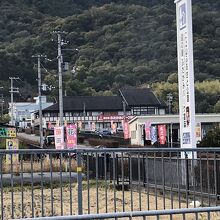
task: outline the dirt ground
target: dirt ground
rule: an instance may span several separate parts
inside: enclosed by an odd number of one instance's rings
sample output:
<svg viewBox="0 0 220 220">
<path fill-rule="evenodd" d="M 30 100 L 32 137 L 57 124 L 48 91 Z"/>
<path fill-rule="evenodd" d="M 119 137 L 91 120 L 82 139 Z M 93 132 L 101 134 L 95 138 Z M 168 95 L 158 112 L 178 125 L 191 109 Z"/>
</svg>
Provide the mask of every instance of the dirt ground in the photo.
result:
<svg viewBox="0 0 220 220">
<path fill-rule="evenodd" d="M 133 197 L 133 211 L 155 210 L 157 205 L 158 210 L 164 209 L 164 198 L 158 193 L 157 198 L 153 195 L 148 195 L 145 191 L 140 194 L 136 191 L 131 194 L 131 191 L 124 191 L 124 197 L 122 191 L 115 191 L 115 196 L 113 188 L 108 187 L 107 191 L 103 186 L 97 189 L 95 185 L 90 188 L 83 187 L 83 214 L 94 213 L 98 213 L 115 212 L 114 207 L 116 207 L 116 212 L 127 211 L 131 211 L 132 207 L 131 196 Z M 43 208 L 44 216 L 74 215 L 78 213 L 78 207 L 77 194 L 78 192 L 76 184 L 72 186 L 72 194 L 68 185 L 62 186 L 62 204 L 61 201 L 61 192 L 60 187 L 53 188 L 53 192 L 49 187 L 43 189 Z M 31 187 L 24 187 L 24 198 L 23 209 L 24 217 L 38 217 L 42 216 L 42 196 L 40 186 L 34 188 L 33 195 L 34 193 L 33 200 L 34 200 L 33 207 L 33 214 L 32 211 L 32 192 Z M 4 219 L 12 219 L 12 193 L 10 192 L 10 188 L 5 188 L 3 195 Z M 13 192 L 14 206 L 13 204 L 14 212 L 14 218 L 22 218 L 21 191 L 20 187 L 16 187 Z M 179 201 L 176 199 L 173 200 L 173 206 L 171 206 L 171 199 L 167 198 L 165 201 L 165 209 L 179 208 Z M 195 214 L 187 214 L 185 217 L 186 220 L 192 220 L 196 219 Z M 220 219 L 220 213 L 211 213 L 211 219 Z M 198 214 L 198 220 L 204 220 L 208 219 L 206 214 Z M 184 219 L 182 215 L 173 215 L 173 220 Z M 170 219 L 170 216 L 162 216 L 158 219 Z M 185 208 L 186 204 L 181 201 L 181 208 Z M 145 219 L 150 220 L 156 219 L 156 217 L 147 217 Z M 70 207 L 70 193 L 72 198 L 72 207 Z M 51 202 L 51 193 L 53 193 L 53 205 Z M 144 219 L 144 217 L 135 218 L 131 219 Z M 88 207 L 88 193 L 89 195 L 89 210 Z M 0 219 L 2 219 L 1 212 L 0 214 Z M 119 218 L 122 219 L 130 219 L 128 218 Z M 0 202 L 0 206 L 2 209 L 2 205 Z M 98 198 L 98 204 L 96 203 Z M 61 212 L 61 206 L 63 210 Z"/>
</svg>

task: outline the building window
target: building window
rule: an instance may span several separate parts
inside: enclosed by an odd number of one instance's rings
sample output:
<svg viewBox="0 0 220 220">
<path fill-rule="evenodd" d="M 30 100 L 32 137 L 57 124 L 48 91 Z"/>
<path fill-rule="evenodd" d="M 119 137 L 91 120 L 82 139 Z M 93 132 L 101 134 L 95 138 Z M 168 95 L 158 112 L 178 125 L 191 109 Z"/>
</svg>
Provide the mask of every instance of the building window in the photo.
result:
<svg viewBox="0 0 220 220">
<path fill-rule="evenodd" d="M 67 112 L 66 111 L 65 116 L 69 117 L 67 116 L 72 116 L 72 112 Z"/>
<path fill-rule="evenodd" d="M 58 113 L 52 113 L 51 111 L 50 116 L 53 117 L 58 117 Z"/>
<path fill-rule="evenodd" d="M 136 116 L 143 115 L 150 115 L 148 114 L 153 115 L 155 115 L 155 107 L 134 107 L 133 111 L 133 115 L 138 115 Z"/>
<path fill-rule="evenodd" d="M 88 112 L 87 116 L 88 114 L 88 116 L 92 116 L 92 112 Z"/>
<path fill-rule="evenodd" d="M 50 117 L 50 113 L 48 112 L 43 114 L 45 118 L 46 117 Z"/>
<path fill-rule="evenodd" d="M 69 112 L 65 112 L 65 116 L 68 117 L 69 116 Z"/>
<path fill-rule="evenodd" d="M 152 114 L 155 115 L 155 108 L 153 107 L 149 107 L 148 110 L 148 114 Z"/>
<path fill-rule="evenodd" d="M 92 116 L 99 116 L 101 113 L 102 112 L 92 112 Z"/>
</svg>

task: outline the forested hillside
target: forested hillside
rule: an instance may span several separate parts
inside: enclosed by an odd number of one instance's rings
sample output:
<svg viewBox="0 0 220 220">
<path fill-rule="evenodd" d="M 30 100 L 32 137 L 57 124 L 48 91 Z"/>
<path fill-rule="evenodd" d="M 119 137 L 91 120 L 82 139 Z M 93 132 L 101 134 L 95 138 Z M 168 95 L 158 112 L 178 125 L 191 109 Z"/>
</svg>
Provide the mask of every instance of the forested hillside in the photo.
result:
<svg viewBox="0 0 220 220">
<path fill-rule="evenodd" d="M 0 2 L 0 86 L 4 86 L 4 95 L 8 95 L 9 76 L 19 76 L 25 83 L 19 82 L 18 86 L 22 87 L 23 99 L 37 91 L 29 87 L 36 85 L 36 69 L 32 55 L 39 53 L 46 54 L 53 62 L 43 64 L 43 80 L 50 85 L 57 86 L 57 49 L 56 36 L 50 33 L 55 30 L 62 30 L 67 32 L 64 39 L 70 42 L 63 49 L 64 61 L 69 62 L 70 68 L 64 76 L 64 85 L 67 95 L 73 95 L 88 94 L 92 95 L 104 93 L 106 94 L 115 93 L 117 89 L 125 85 L 139 86 L 156 82 L 167 81 L 177 70 L 176 47 L 175 4 L 170 0 L 89 0 L 46 0 L 42 1 L 36 0 L 9 0 Z M 220 1 L 212 0 L 194 0 L 193 5 L 194 55 L 195 61 L 195 77 L 198 81 L 219 79 L 220 65 Z M 57 91 L 55 90 L 50 93 L 51 96 L 58 96 Z M 76 71 L 73 75 L 73 67 Z"/>
</svg>

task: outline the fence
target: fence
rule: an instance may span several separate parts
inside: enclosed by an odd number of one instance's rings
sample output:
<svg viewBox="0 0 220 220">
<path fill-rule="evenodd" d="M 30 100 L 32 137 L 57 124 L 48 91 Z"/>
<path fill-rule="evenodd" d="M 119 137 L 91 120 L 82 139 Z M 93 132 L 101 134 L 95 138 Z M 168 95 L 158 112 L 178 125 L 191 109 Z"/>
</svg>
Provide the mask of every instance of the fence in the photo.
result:
<svg viewBox="0 0 220 220">
<path fill-rule="evenodd" d="M 88 220 L 97 219 L 132 219 L 136 217 L 142 217 L 142 219 L 146 219 L 148 220 L 153 218 L 153 219 L 157 218 L 158 219 L 207 219 L 219 219 L 220 215 L 219 213 L 220 209 L 219 207 L 206 207 L 202 208 L 195 208 L 164 210 L 143 211 L 125 212 L 114 213 L 92 214 L 83 215 L 67 216 L 46 217 L 38 218 L 34 218 L 37 220 L 58 220 L 56 219 L 63 220 L 77 220 L 84 219 Z M 33 218 L 31 218 L 27 220 L 33 220 Z"/>
<path fill-rule="evenodd" d="M 181 215 L 185 216 L 187 210 L 193 212 L 198 218 L 198 213 L 195 208 L 198 206 L 211 207 L 216 217 L 220 208 L 210 206 L 218 206 L 220 193 L 220 160 L 220 148 L 188 149 L 116 149 L 88 149 L 66 150 L 28 150 L 0 151 L 0 195 L 1 219 L 26 218 L 57 216 L 72 216 L 72 219 L 76 219 L 76 215 L 83 215 L 78 219 L 86 219 L 85 214 L 90 215 L 87 219 L 93 219 L 92 215 L 99 216 L 98 219 L 111 218 L 122 218 L 122 216 L 116 216 L 118 212 L 124 213 L 124 217 L 128 217 L 126 213 L 140 214 L 139 216 L 159 216 L 165 215 L 168 211 L 170 218 L 178 213 L 169 211 L 178 209 Z M 209 220 L 211 210 L 202 208 Z"/>
</svg>

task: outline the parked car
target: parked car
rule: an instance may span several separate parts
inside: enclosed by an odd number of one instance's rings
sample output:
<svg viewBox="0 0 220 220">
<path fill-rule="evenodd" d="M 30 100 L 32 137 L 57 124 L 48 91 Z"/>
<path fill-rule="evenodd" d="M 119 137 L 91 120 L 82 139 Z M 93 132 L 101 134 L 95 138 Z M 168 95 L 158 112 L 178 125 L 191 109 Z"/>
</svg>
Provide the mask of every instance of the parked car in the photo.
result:
<svg viewBox="0 0 220 220">
<path fill-rule="evenodd" d="M 119 127 L 115 130 L 117 130 L 117 132 L 123 132 L 123 127 Z"/>
<path fill-rule="evenodd" d="M 55 148 L 55 140 L 54 135 L 49 135 L 45 138 L 44 143 L 45 148 L 49 149 L 53 148 L 51 149 Z"/>
<path fill-rule="evenodd" d="M 111 130 L 107 129 L 103 129 L 99 131 L 98 134 L 99 136 L 103 136 L 112 135 Z"/>
</svg>

